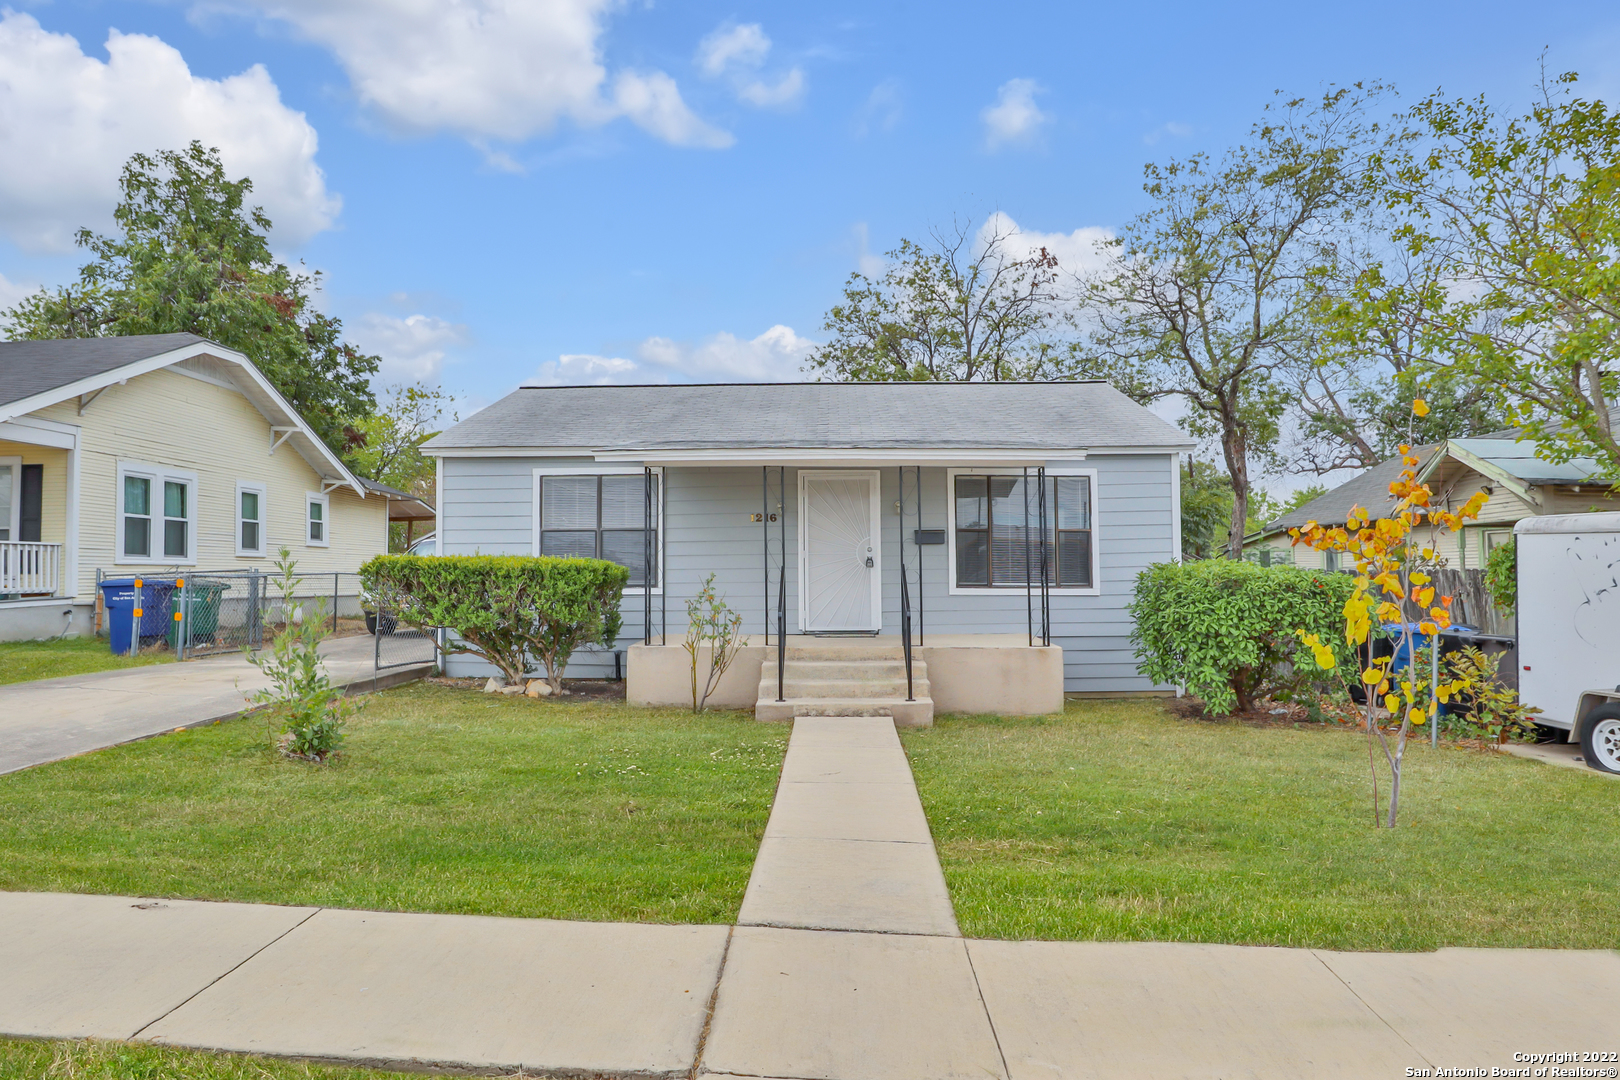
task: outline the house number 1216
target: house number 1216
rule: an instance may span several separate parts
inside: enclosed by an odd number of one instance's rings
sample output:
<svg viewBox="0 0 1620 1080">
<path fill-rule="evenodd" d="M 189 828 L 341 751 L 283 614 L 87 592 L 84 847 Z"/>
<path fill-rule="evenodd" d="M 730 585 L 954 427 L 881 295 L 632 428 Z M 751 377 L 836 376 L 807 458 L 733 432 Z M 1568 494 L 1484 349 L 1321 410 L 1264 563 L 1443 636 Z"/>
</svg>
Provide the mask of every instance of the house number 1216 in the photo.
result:
<svg viewBox="0 0 1620 1080">
<path fill-rule="evenodd" d="M 766 521 L 775 522 L 778 520 L 777 514 L 773 513 L 766 515 L 759 513 L 754 513 L 750 515 L 750 521 L 754 523 L 761 523 Z"/>
</svg>

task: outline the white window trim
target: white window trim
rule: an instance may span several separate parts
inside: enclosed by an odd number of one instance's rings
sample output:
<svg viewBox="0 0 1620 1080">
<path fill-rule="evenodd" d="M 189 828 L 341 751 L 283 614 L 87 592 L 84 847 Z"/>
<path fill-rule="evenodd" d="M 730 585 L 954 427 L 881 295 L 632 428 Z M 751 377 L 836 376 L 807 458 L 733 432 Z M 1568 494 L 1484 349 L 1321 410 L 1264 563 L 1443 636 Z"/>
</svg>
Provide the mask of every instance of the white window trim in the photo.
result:
<svg viewBox="0 0 1620 1080">
<path fill-rule="evenodd" d="M 130 460 L 118 460 L 116 472 L 114 563 L 120 565 L 142 565 L 187 566 L 196 565 L 199 534 L 198 476 L 197 472 Z M 149 519 L 152 523 L 150 541 L 153 553 L 149 556 L 129 556 L 123 551 L 124 533 L 124 482 L 127 474 L 151 480 Z M 183 558 L 172 558 L 162 554 L 164 515 L 162 511 L 164 482 L 183 482 L 188 488 L 188 555 Z"/>
<path fill-rule="evenodd" d="M 537 557 L 541 555 L 541 479 L 548 475 L 644 475 L 644 467 L 603 463 L 542 467 L 532 469 L 531 494 L 531 554 Z M 658 539 L 656 552 L 658 586 L 651 590 L 652 595 L 662 595 L 664 591 L 665 573 L 665 551 L 667 540 L 664 529 L 664 505 L 667 498 L 664 471 L 660 466 L 651 470 L 658 478 L 658 497 L 655 527 Z M 646 594 L 645 587 L 627 586 L 621 595 L 638 596 Z M 443 541 L 441 536 L 439 543 L 442 554 Z"/>
<path fill-rule="evenodd" d="M 8 530 L 7 535 L 11 541 L 17 541 L 20 528 L 21 483 L 22 456 L 0 456 L 0 467 L 8 466 L 12 467 L 12 491 L 9 521 L 0 522 L 0 527 Z"/>
<path fill-rule="evenodd" d="M 957 567 L 955 505 L 955 479 L 959 476 L 1022 476 L 1022 469 L 984 467 L 947 469 L 946 486 L 948 567 L 948 596 L 991 596 L 1020 595 L 1026 590 L 1023 584 L 1000 586 L 959 586 L 956 581 Z M 1080 476 L 1089 477 L 1091 504 L 1091 588 L 1048 586 L 1048 595 L 1101 596 L 1100 553 L 1101 548 L 1100 505 L 1097 469 L 1065 466 L 1049 467 L 1045 469 L 1046 477 Z M 1038 591 L 1040 586 L 1037 580 L 1032 587 Z M 1036 474 L 1032 468 L 1030 475 L 1033 479 Z"/>
<path fill-rule="evenodd" d="M 233 512 L 235 524 L 235 553 L 238 558 L 265 558 L 269 549 L 267 536 L 268 514 L 268 488 L 266 484 L 258 482 L 237 481 Z M 247 549 L 242 546 L 241 541 L 243 519 L 241 515 L 241 497 L 244 492 L 256 493 L 259 497 L 259 546 L 257 550 Z"/>
<path fill-rule="evenodd" d="M 329 547 L 332 539 L 332 516 L 329 494 L 306 491 L 305 497 L 304 536 L 304 546 L 309 547 Z M 311 521 L 309 514 L 309 505 L 317 502 L 323 507 L 323 540 L 315 541 L 309 538 L 309 528 Z"/>
</svg>

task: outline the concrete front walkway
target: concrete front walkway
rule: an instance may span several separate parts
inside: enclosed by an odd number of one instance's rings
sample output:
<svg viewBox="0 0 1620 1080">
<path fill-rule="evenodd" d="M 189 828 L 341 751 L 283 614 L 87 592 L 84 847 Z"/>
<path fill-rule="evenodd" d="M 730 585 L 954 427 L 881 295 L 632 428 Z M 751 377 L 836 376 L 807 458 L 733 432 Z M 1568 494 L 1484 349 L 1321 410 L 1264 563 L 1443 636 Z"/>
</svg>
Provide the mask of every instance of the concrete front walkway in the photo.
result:
<svg viewBox="0 0 1620 1080">
<path fill-rule="evenodd" d="M 193 726 L 236 715 L 248 707 L 246 696 L 268 686 L 268 679 L 239 652 L 204 659 L 0 686 L 0 774 L 185 727 Z M 375 646 L 370 636 L 330 638 L 319 646 L 333 683 L 371 689 Z M 424 666 L 384 671 L 379 687 L 422 676 L 428 668 Z"/>
</svg>

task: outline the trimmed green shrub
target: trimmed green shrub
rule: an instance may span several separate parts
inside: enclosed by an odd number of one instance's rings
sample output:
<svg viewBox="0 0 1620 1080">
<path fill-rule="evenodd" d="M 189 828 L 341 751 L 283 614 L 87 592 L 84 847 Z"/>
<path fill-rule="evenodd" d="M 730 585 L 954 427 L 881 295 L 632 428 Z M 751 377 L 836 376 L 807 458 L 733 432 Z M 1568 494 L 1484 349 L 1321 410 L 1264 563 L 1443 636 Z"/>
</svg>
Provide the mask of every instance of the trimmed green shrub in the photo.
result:
<svg viewBox="0 0 1620 1080">
<path fill-rule="evenodd" d="M 1516 609 L 1517 589 L 1516 537 L 1493 549 L 1488 556 L 1484 576 L 1484 584 L 1494 604 L 1505 613 L 1512 614 Z"/>
<path fill-rule="evenodd" d="M 407 624 L 424 629 L 446 628 L 456 636 L 445 642 L 444 652 L 476 655 L 496 667 L 509 684 L 519 684 L 528 672 L 531 658 L 544 666 L 553 691 L 560 691 L 564 671 L 573 652 L 587 644 L 613 645 L 622 624 L 620 602 L 630 571 L 617 564 L 599 559 L 514 556 L 432 556 L 378 555 L 360 568 L 366 590 Z"/>
<path fill-rule="evenodd" d="M 1154 564 L 1139 574 L 1129 611 L 1135 621 L 1132 636 L 1141 673 L 1159 683 L 1182 685 L 1203 700 L 1211 713 L 1247 711 L 1262 697 L 1286 699 L 1299 694 L 1323 675 L 1299 634 L 1314 634 L 1333 651 L 1337 663 L 1354 667 L 1355 660 L 1344 637 L 1344 607 L 1355 586 L 1350 575 L 1280 566 L 1264 568 L 1243 561 L 1209 560 L 1196 562 Z"/>
</svg>

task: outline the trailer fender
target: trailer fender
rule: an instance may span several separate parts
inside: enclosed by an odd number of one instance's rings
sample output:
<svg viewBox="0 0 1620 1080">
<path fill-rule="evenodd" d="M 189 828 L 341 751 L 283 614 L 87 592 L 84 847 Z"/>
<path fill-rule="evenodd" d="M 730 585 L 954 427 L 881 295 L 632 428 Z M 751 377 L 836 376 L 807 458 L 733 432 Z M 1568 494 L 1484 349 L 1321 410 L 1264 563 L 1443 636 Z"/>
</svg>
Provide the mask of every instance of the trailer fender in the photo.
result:
<svg viewBox="0 0 1620 1080">
<path fill-rule="evenodd" d="M 1620 685 L 1611 690 L 1589 690 L 1582 693 L 1579 698 L 1574 722 L 1569 729 L 1568 742 L 1579 743 L 1586 718 L 1592 710 L 1602 705 L 1620 700 Z"/>
</svg>

